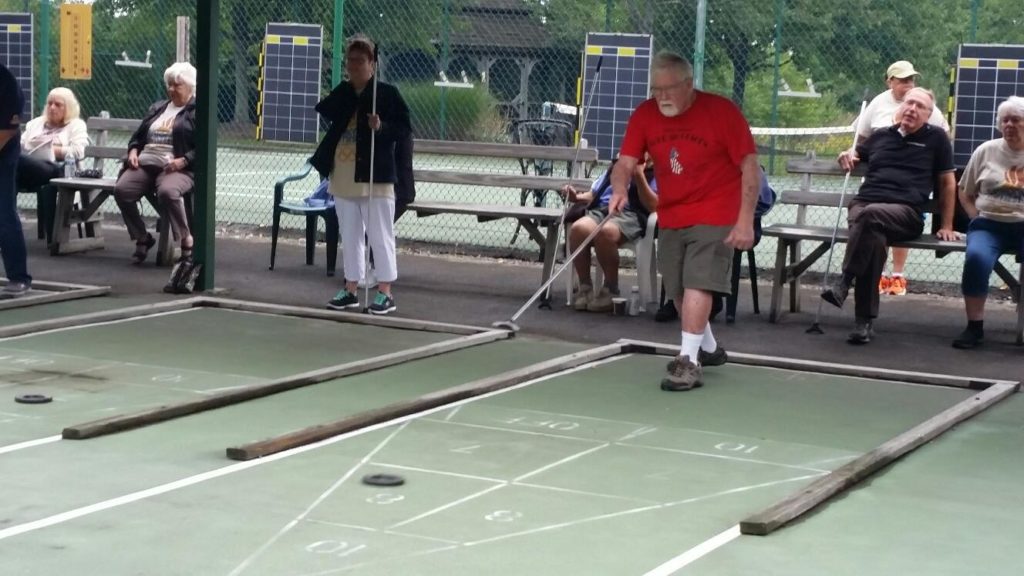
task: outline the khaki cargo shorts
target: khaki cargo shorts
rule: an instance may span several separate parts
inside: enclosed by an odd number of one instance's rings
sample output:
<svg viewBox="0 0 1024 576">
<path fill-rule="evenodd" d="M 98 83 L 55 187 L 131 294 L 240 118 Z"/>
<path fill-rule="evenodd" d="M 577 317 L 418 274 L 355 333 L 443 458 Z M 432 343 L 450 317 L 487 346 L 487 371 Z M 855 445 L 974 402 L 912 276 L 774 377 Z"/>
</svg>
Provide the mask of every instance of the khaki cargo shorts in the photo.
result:
<svg viewBox="0 0 1024 576">
<path fill-rule="evenodd" d="M 674 229 L 660 228 L 658 232 L 658 266 L 662 276 L 667 298 L 679 297 L 685 289 L 689 288 L 726 294 L 731 293 L 731 269 L 733 257 L 733 248 L 725 244 L 724 240 L 732 230 L 732 226 L 695 225 L 690 227 Z"/>
</svg>

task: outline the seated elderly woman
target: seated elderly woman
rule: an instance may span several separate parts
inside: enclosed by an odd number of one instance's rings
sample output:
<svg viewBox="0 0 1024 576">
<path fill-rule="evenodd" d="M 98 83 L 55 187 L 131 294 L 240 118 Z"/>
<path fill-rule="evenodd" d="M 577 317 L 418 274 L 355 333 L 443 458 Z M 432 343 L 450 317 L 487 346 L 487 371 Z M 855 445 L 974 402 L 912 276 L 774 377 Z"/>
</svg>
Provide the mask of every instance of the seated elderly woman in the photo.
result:
<svg viewBox="0 0 1024 576">
<path fill-rule="evenodd" d="M 27 123 L 21 137 L 21 154 L 16 172 L 18 188 L 24 190 L 35 190 L 47 184 L 50 179 L 63 176 L 61 163 L 68 157 L 79 159 L 83 158 L 88 139 L 86 123 L 80 119 L 80 105 L 73 92 L 69 88 L 58 87 L 49 92 L 43 114 Z"/>
<path fill-rule="evenodd" d="M 983 320 L 990 276 L 1001 253 L 1008 251 L 1024 252 L 1024 98 L 1012 95 L 997 108 L 997 126 L 1003 137 L 982 143 L 972 154 L 959 183 L 959 198 L 971 221 L 968 229 L 966 255 L 962 278 L 962 286 L 968 326 L 951 344 L 956 348 L 967 349 L 976 347 L 983 342 Z"/>
<path fill-rule="evenodd" d="M 638 164 L 633 174 L 632 182 L 628 191 L 628 203 L 621 213 L 613 216 L 593 240 L 593 248 L 604 277 L 604 285 L 595 291 L 592 283 L 590 249 L 585 250 L 572 262 L 579 279 L 579 287 L 573 298 L 573 308 L 580 311 L 605 312 L 612 310 L 612 298 L 619 295 L 619 247 L 627 242 L 634 241 L 645 233 L 648 216 L 657 209 L 657 189 L 653 174 L 653 163 L 646 166 Z M 593 184 L 590 191 L 580 192 L 568 185 L 563 190 L 569 201 L 585 207 L 581 217 L 572 222 L 568 235 L 571 250 L 575 251 L 609 213 L 609 203 L 612 191 L 610 176 L 615 163 L 613 162 L 604 175 Z"/>
<path fill-rule="evenodd" d="M 197 71 L 190 63 L 178 62 L 165 70 L 164 79 L 169 99 L 154 103 L 129 141 L 127 158 L 115 186 L 114 195 L 130 235 L 136 246 L 133 256 L 135 263 L 143 262 L 156 241 L 147 231 L 137 203 L 147 194 L 155 192 L 161 213 L 168 217 L 176 238 L 180 239 L 182 260 L 191 260 L 193 240 L 187 219 L 183 196 L 191 191 L 194 185 L 193 164 L 195 157 L 195 98 Z"/>
</svg>

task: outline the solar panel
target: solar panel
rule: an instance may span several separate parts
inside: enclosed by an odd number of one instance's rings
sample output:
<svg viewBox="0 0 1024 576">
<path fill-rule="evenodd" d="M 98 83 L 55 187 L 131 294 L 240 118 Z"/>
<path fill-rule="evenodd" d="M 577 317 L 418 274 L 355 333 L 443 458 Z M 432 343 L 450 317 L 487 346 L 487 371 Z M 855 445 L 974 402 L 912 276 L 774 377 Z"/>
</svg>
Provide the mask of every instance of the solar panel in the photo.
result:
<svg viewBox="0 0 1024 576">
<path fill-rule="evenodd" d="M 1024 95 L 1024 46 L 1004 45 L 979 45 L 965 44 L 960 46 L 956 74 L 953 123 L 954 139 L 954 163 L 959 168 L 965 167 L 973 151 L 982 143 L 1000 136 L 996 126 L 996 112 L 999 104 L 1011 95 Z"/>
<path fill-rule="evenodd" d="M 25 96 L 27 118 L 34 117 L 33 110 L 34 102 L 32 97 L 33 93 L 33 15 L 24 13 L 0 13 L 0 60 L 12 73 L 17 79 Z"/>
<path fill-rule="evenodd" d="M 586 124 L 582 130 L 583 137 L 587 139 L 589 146 L 597 148 L 601 160 L 610 160 L 618 153 L 629 117 L 638 105 L 649 97 L 649 72 L 653 50 L 653 37 L 645 34 L 588 33 L 583 58 L 583 78 L 578 104 L 584 106 L 591 101 L 591 109 L 588 114 L 585 109 L 581 109 L 581 119 L 586 114 Z M 598 59 L 603 57 L 600 73 L 596 72 Z M 593 90 L 593 100 L 589 94 Z"/>
<path fill-rule="evenodd" d="M 322 27 L 318 25 L 268 23 L 261 58 L 260 95 L 258 114 L 257 139 L 272 141 L 314 143 L 318 140 L 319 124 L 314 108 L 320 97 L 322 62 Z"/>
</svg>

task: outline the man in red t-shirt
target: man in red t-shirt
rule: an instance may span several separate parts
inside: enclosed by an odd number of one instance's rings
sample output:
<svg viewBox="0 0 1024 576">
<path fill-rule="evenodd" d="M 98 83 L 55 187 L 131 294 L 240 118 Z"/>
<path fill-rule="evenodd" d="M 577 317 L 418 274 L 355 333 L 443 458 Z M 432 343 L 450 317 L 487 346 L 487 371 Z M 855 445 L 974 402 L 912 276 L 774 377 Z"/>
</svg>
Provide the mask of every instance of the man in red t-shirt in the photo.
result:
<svg viewBox="0 0 1024 576">
<path fill-rule="evenodd" d="M 754 143 L 748 124 L 739 109 L 728 99 L 694 89 L 692 67 L 686 59 L 672 52 L 660 52 L 652 62 L 652 98 L 642 103 L 631 115 L 623 141 L 620 158 L 612 174 L 613 197 L 608 208 L 614 215 L 626 204 L 629 179 L 638 160 L 648 151 L 655 161 L 655 177 L 659 184 L 659 265 L 667 295 L 674 298 L 681 317 L 682 338 L 680 354 L 668 364 L 668 374 L 661 382 L 662 390 L 688 390 L 701 385 L 702 367 L 725 364 L 727 352 L 717 344 L 707 321 L 714 293 L 731 293 L 730 277 L 733 249 L 748 250 L 754 243 L 753 220 L 761 176 Z"/>
</svg>

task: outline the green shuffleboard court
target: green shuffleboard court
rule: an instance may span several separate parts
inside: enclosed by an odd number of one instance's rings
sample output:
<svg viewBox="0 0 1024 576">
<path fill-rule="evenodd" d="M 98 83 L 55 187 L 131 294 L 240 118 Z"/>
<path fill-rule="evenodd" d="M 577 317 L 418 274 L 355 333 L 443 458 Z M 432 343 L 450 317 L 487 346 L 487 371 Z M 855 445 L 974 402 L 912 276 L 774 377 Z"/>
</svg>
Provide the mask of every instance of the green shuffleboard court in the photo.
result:
<svg viewBox="0 0 1024 576">
<path fill-rule="evenodd" d="M 929 531 L 947 539 L 963 530 L 942 527 L 942 505 L 955 506 L 957 520 L 982 524 L 997 512 L 1009 522 L 1024 509 L 1011 487 L 1024 465 L 1005 456 L 1020 439 L 1021 404 L 1016 396 L 975 417 L 843 495 L 767 536 L 741 536 L 739 528 L 830 481 L 862 476 L 881 453 L 898 458 L 890 448 L 905 432 L 941 421 L 939 432 L 995 403 L 1016 389 L 1005 383 L 745 357 L 705 371 L 705 387 L 685 394 L 658 390 L 669 348 L 629 341 L 596 349 L 546 341 L 498 337 L 210 409 L 132 425 L 89 439 L 55 436 L 7 433 L 0 447 L 0 488 L 11 497 L 0 500 L 0 550 L 6 573 L 466 575 L 575 574 L 864 574 L 855 558 L 878 546 L 892 561 L 869 564 L 874 574 L 905 561 L 909 574 L 922 546 L 937 567 L 967 547 L 929 545 Z M 387 358 L 388 351 L 367 341 L 408 350 L 492 332 L 441 333 L 420 325 L 373 326 L 228 309 L 221 305 L 2 340 L 2 352 L 56 358 L 56 352 L 77 345 L 78 357 L 117 362 L 120 335 L 143 326 L 155 340 L 193 359 L 178 372 L 190 382 L 123 384 L 93 393 L 97 401 L 34 406 L 37 431 L 90 421 L 106 398 L 123 393 L 136 399 L 116 404 L 116 419 L 157 402 L 171 403 L 217 389 L 220 376 L 269 382 L 355 358 Z M 334 427 L 338 422 L 363 422 L 316 441 L 233 461 L 224 452 Z M 126 347 L 140 366 L 167 368 L 156 342 L 151 349 L 140 341 Z M 990 527 L 982 531 L 987 543 L 1011 549 L 1013 536 Z M 373 486 L 361 481 L 372 474 L 399 475 L 401 486 Z M 185 325 L 208 342 L 180 342 L 169 336 Z M 965 490 L 979 481 L 987 487 L 977 511 Z M 1006 553 L 987 564 L 986 575 L 1014 565 Z M 385 408 L 412 400 L 417 408 L 389 414 Z M 906 546 L 890 550 L 888 540 L 902 538 Z M 82 385 L 66 381 L 67 394 Z"/>
</svg>

